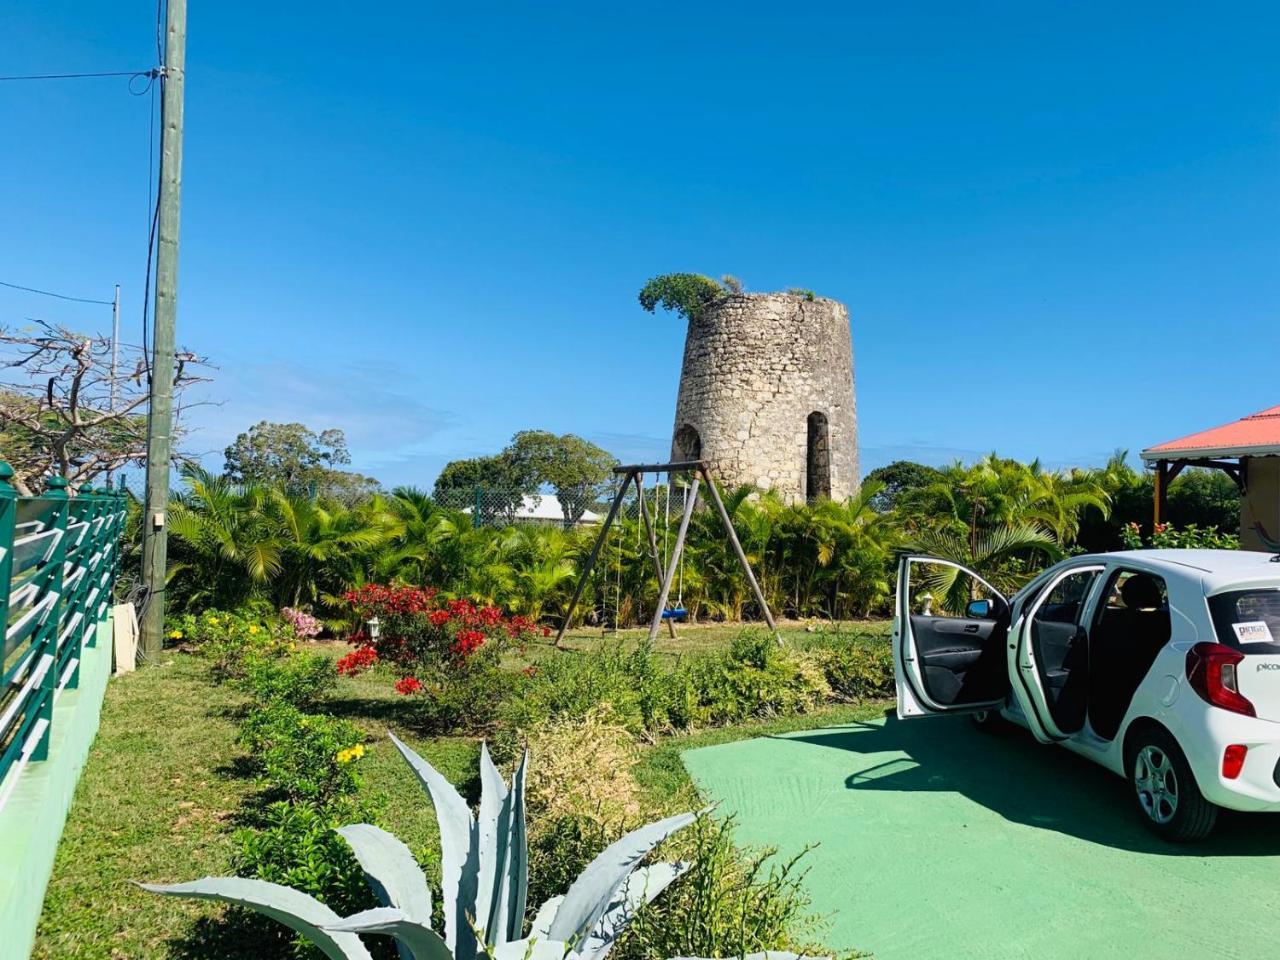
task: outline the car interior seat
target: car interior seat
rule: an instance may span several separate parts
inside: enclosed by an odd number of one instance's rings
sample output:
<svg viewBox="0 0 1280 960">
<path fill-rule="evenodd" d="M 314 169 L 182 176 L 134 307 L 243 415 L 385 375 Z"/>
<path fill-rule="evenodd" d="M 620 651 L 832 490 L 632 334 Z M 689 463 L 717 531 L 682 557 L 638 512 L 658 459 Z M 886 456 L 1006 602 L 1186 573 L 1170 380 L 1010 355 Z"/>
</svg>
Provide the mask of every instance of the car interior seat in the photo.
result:
<svg viewBox="0 0 1280 960">
<path fill-rule="evenodd" d="M 1159 653 L 1171 636 L 1171 619 L 1160 582 L 1149 574 L 1135 573 L 1128 576 L 1120 586 L 1119 595 L 1123 605 L 1105 607 L 1090 638 L 1091 660 L 1093 666 L 1089 715 L 1095 732 L 1107 739 L 1114 737 L 1134 695 Z"/>
</svg>

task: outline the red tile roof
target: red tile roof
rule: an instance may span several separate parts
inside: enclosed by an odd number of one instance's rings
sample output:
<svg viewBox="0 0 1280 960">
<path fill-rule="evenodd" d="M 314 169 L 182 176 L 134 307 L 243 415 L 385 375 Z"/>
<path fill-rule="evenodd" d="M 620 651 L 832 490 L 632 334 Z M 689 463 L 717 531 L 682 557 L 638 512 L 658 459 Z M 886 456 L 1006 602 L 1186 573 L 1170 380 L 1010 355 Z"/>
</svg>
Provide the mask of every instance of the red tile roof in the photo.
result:
<svg viewBox="0 0 1280 960">
<path fill-rule="evenodd" d="M 1250 415 L 1236 421 L 1196 433 L 1146 449 L 1140 454 L 1144 460 L 1172 459 L 1188 457 L 1235 457 L 1253 455 L 1280 455 L 1280 405 Z"/>
</svg>

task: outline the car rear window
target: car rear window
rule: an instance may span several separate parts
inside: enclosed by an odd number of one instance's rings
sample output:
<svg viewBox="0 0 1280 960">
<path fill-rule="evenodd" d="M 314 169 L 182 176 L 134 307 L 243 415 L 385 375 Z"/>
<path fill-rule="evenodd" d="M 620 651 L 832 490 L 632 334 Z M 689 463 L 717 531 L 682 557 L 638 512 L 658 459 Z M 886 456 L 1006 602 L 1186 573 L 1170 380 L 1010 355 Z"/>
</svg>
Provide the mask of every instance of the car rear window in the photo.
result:
<svg viewBox="0 0 1280 960">
<path fill-rule="evenodd" d="M 1208 601 L 1218 639 L 1222 643 L 1246 653 L 1280 653 L 1280 588 L 1231 591 L 1210 597 Z"/>
</svg>

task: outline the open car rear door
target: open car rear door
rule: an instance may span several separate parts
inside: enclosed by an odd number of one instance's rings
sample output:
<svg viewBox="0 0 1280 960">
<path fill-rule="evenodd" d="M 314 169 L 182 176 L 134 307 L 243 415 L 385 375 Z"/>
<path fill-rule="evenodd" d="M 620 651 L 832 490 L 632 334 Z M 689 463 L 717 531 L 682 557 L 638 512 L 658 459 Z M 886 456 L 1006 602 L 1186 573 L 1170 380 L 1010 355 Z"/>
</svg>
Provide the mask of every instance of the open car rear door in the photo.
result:
<svg viewBox="0 0 1280 960">
<path fill-rule="evenodd" d="M 892 640 L 899 719 L 945 714 L 968 713 L 999 708 L 1007 697 L 1009 681 L 1005 648 L 1009 623 L 1009 602 L 976 573 L 954 562 L 931 557 L 903 555 L 899 561 Z M 984 599 L 986 603 L 985 615 L 977 617 Z M 973 604 L 973 593 L 982 593 L 982 599 Z"/>
<path fill-rule="evenodd" d="M 1089 643 L 1085 616 L 1090 607 L 1089 602 L 1101 582 L 1104 565 L 1071 566 L 1052 578 L 1030 598 L 1022 603 L 1018 618 L 1011 628 L 1008 646 L 1008 669 L 1014 697 L 1034 738 L 1043 743 L 1061 742 L 1076 734 L 1084 725 L 1089 686 Z"/>
</svg>

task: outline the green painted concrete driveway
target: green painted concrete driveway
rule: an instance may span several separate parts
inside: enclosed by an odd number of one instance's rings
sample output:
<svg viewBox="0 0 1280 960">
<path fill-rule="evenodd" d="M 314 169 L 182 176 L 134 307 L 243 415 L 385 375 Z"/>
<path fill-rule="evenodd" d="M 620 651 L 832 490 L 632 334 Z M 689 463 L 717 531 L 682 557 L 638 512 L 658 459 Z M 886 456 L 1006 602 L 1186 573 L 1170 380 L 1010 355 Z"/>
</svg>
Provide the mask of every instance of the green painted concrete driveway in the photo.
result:
<svg viewBox="0 0 1280 960">
<path fill-rule="evenodd" d="M 814 842 L 806 884 L 816 911 L 833 916 L 826 938 L 832 948 L 869 950 L 880 960 L 948 960 L 1156 958 L 1259 958 L 1280 956 L 1280 816 L 1224 814 L 1213 838 L 1192 848 L 1166 845 L 1148 834 L 1133 812 L 1126 782 L 1060 749 L 1040 746 L 1019 731 L 992 737 L 973 729 L 964 717 L 897 722 L 889 719 L 690 750 L 682 758 L 706 797 L 720 801 L 719 812 L 738 816 L 738 842 L 793 853 Z"/>
</svg>

